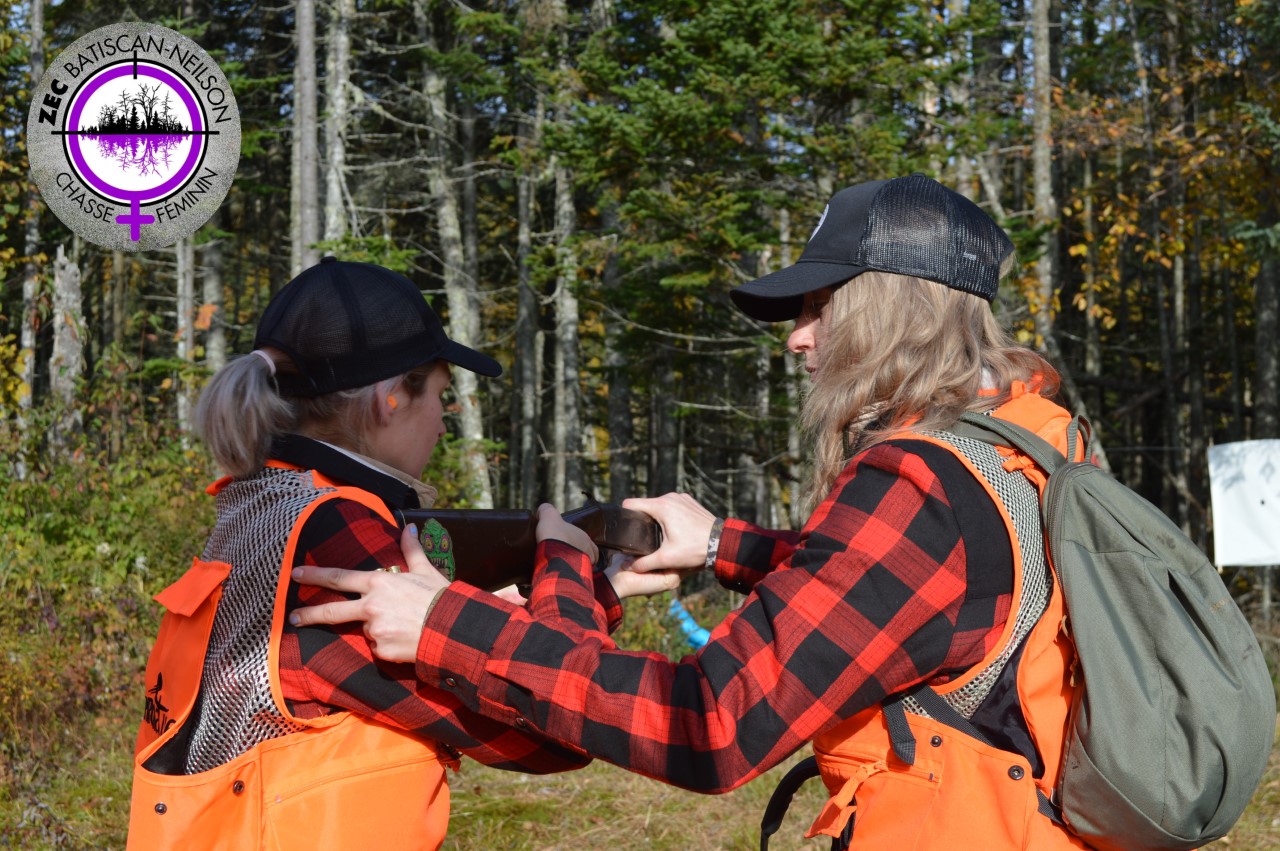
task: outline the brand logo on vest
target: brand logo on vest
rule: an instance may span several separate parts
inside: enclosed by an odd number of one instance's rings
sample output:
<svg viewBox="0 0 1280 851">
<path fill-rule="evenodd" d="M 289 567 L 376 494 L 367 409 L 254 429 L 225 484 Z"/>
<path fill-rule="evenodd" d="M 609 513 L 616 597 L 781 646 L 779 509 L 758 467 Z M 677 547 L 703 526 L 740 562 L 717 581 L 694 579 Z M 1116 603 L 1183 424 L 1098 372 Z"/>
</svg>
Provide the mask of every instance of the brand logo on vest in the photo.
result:
<svg viewBox="0 0 1280 851">
<path fill-rule="evenodd" d="M 27 140 L 32 176 L 51 212 L 81 237 L 106 248 L 132 250 L 169 246 L 202 226 L 225 198 L 235 174 L 240 150 L 240 119 L 228 80 L 209 56 L 190 39 L 165 27 L 141 23 L 122 23 L 100 28 L 77 40 L 52 63 L 35 88 L 27 126 Z"/>
<path fill-rule="evenodd" d="M 147 690 L 144 714 L 144 721 L 158 734 L 162 734 L 175 723 L 175 719 L 170 718 L 168 714 L 169 708 L 163 704 L 161 693 L 163 682 L 163 674 L 158 672 L 155 686 Z"/>
</svg>

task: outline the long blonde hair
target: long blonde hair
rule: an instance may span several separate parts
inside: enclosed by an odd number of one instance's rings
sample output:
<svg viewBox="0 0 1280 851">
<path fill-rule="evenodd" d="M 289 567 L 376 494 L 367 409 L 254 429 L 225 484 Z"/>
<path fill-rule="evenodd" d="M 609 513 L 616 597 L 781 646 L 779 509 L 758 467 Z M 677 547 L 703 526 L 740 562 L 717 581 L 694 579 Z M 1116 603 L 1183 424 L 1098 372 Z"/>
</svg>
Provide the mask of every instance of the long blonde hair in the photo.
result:
<svg viewBox="0 0 1280 851">
<path fill-rule="evenodd" d="M 1008 399 L 1012 382 L 1021 380 L 1050 396 L 1058 390 L 1058 372 L 1039 354 L 1015 344 L 995 319 L 988 304 L 979 297 L 921 278 L 871 271 L 834 290 L 826 310 L 813 385 L 804 402 L 801 420 L 816 449 L 808 498 L 814 505 L 827 493 L 854 453 L 910 430 L 946 429 L 965 411 L 989 409 Z"/>
<path fill-rule="evenodd" d="M 271 367 L 258 355 L 245 355 L 229 362 L 210 379 L 197 404 L 194 419 L 196 433 L 203 439 L 220 468 L 236 478 L 251 476 L 262 467 L 274 438 L 293 431 L 360 453 L 366 453 L 368 432 L 375 424 L 375 402 L 401 382 L 411 400 L 423 394 L 434 360 L 406 372 L 368 385 L 309 398 L 281 396 L 277 391 Z M 263 349 L 281 373 L 298 372 L 288 355 L 274 349 Z"/>
</svg>

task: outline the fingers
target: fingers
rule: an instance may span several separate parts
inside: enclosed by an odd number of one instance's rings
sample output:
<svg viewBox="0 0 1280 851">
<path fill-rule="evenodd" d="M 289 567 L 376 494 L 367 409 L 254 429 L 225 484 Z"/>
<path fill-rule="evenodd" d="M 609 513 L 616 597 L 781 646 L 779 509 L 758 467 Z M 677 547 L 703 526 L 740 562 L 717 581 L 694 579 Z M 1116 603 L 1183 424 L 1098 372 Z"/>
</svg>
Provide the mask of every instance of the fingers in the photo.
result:
<svg viewBox="0 0 1280 851">
<path fill-rule="evenodd" d="M 606 569 L 605 573 L 620 600 L 635 596 L 648 596 L 677 589 L 681 581 L 681 574 L 674 571 L 661 571 L 641 573 L 630 570 L 628 566 L 616 562 Z"/>
<path fill-rule="evenodd" d="M 416 524 L 408 524 L 402 532 L 400 542 L 402 553 L 405 560 L 407 572 L 420 574 L 436 570 L 427 557 L 422 547 Z"/>
<path fill-rule="evenodd" d="M 552 539 L 562 541 L 587 554 L 593 563 L 598 559 L 598 549 L 595 543 L 585 531 L 566 522 L 552 504 L 542 503 L 537 510 L 537 520 L 536 537 L 538 541 Z"/>
<path fill-rule="evenodd" d="M 293 569 L 291 578 L 300 584 L 311 585 L 341 592 L 365 594 L 369 590 L 372 572 L 358 571 L 336 568 L 309 566 L 298 566 Z"/>
<path fill-rule="evenodd" d="M 364 620 L 366 616 L 363 599 L 351 601 L 338 601 L 326 603 L 315 606 L 299 608 L 290 613 L 289 618 L 291 624 L 298 627 L 322 624 L 337 624 Z M 311 570 L 326 570 L 323 568 L 311 568 Z"/>
</svg>

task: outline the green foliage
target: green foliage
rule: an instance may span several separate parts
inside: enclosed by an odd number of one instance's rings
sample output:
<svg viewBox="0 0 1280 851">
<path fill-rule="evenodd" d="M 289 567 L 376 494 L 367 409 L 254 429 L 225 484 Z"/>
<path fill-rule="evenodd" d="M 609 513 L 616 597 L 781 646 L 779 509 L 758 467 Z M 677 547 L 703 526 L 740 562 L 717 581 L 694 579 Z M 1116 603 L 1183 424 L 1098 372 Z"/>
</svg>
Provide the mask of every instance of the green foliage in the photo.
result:
<svg viewBox="0 0 1280 851">
<path fill-rule="evenodd" d="M 385 237 L 359 237 L 347 236 L 339 240 L 321 241 L 318 246 L 322 254 L 331 254 L 345 261 L 372 263 L 404 273 L 410 272 L 413 260 L 417 253 L 416 249 L 399 246 Z"/>
<path fill-rule="evenodd" d="M 0 845 L 7 847 L 122 847 L 128 788 L 128 746 L 137 720 L 142 671 L 159 619 L 159 607 L 149 599 L 184 571 L 212 522 L 212 499 L 202 492 L 210 477 L 207 456 L 158 431 L 158 443 L 127 443 L 127 455 L 113 459 L 90 439 L 36 454 L 16 444 L 17 435 L 8 434 L 7 459 L 29 459 L 25 477 L 0 476 L 0 659 L 0 779 Z M 42 406 L 31 412 L 29 421 L 37 428 L 58 414 Z M 109 420 L 109 410 L 87 406 L 88 421 Z M 118 417 L 119 427 L 127 427 L 128 417 Z"/>
<path fill-rule="evenodd" d="M 204 452 L 171 444 L 145 451 L 141 446 L 111 463 L 91 463 L 82 455 L 63 462 L 51 460 L 22 479 L 10 478 L 0 485 L 0 588 L 7 595 L 23 596 L 43 590 L 76 588 L 157 590 L 188 566 L 192 548 L 212 522 L 212 501 L 202 492 L 209 480 L 209 464 Z"/>
<path fill-rule="evenodd" d="M 474 446 L 449 432 L 438 442 L 423 478 L 428 483 L 436 488 L 438 495 L 436 506 L 442 508 L 468 508 L 473 506 L 468 495 L 470 491 L 464 471 L 463 453 Z M 502 444 L 492 441 L 482 441 L 475 449 L 484 455 L 491 470 L 501 470 Z"/>
</svg>

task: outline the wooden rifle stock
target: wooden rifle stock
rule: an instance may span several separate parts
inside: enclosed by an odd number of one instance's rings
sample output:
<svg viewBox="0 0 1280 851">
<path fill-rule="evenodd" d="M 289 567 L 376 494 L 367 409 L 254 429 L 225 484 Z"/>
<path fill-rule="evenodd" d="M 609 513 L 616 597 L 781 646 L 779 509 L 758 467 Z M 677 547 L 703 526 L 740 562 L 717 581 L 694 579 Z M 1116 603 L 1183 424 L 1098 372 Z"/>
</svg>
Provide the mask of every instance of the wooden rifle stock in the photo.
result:
<svg viewBox="0 0 1280 851">
<path fill-rule="evenodd" d="M 406 509 L 398 512 L 404 524 L 413 523 L 420 527 L 433 518 L 449 533 L 457 578 L 488 591 L 515 584 L 530 585 L 534 568 L 537 518 L 535 511 L 516 509 Z M 605 550 L 635 555 L 645 555 L 657 549 L 662 539 L 660 526 L 648 515 L 613 504 L 590 501 L 581 507 L 564 513 L 562 518 L 588 533 L 602 553 L 601 563 L 606 563 Z"/>
</svg>

